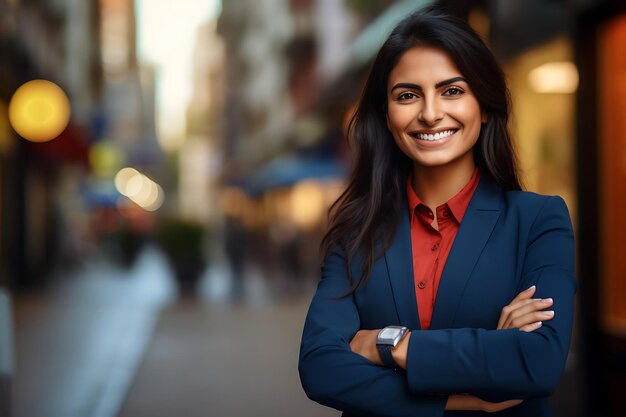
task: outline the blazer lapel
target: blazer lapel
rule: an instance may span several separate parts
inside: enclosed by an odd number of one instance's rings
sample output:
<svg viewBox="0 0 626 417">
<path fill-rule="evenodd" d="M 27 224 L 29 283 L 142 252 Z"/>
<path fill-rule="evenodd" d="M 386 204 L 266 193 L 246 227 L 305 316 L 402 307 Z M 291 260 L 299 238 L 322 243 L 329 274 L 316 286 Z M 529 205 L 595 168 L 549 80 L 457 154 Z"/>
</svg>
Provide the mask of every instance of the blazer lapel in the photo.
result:
<svg viewBox="0 0 626 417">
<path fill-rule="evenodd" d="M 448 328 L 453 326 L 455 315 L 466 284 L 482 251 L 488 240 L 499 217 L 502 198 L 502 191 L 491 179 L 483 175 L 465 214 L 443 270 L 436 298 L 431 324 L 432 329 Z"/>
<path fill-rule="evenodd" d="M 402 211 L 401 220 L 396 232 L 395 238 L 391 246 L 384 254 L 398 316 L 401 324 L 413 329 L 421 329 L 415 293 L 413 271 L 412 252 L 410 230 L 410 222 L 408 208 Z M 408 207 L 407 202 L 404 207 Z"/>
</svg>

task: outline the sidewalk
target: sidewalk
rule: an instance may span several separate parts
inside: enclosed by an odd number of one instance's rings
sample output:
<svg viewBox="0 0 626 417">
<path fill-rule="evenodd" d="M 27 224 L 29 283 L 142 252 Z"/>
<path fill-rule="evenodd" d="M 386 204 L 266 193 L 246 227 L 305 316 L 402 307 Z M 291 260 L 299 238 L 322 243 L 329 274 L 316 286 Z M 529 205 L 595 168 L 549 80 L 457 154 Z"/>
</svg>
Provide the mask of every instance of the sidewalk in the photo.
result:
<svg viewBox="0 0 626 417">
<path fill-rule="evenodd" d="M 228 268 L 217 263 L 207 270 L 196 300 L 178 298 L 167 265 L 157 250 L 149 249 L 142 253 L 134 267 L 127 271 L 102 260 L 88 263 L 82 271 L 62 279 L 51 292 L 15 297 L 16 372 L 14 383 L 14 417 L 81 417 L 238 416 L 337 416 L 338 412 L 323 407 L 307 399 L 301 388 L 297 372 L 297 357 L 302 326 L 310 298 L 306 290 L 288 296 L 276 291 L 276 280 L 269 282 L 260 271 L 248 270 L 245 281 L 245 297 L 234 305 L 228 299 L 230 280 Z"/>
<path fill-rule="evenodd" d="M 118 417 L 213 416 L 219 417 L 296 416 L 338 416 L 338 412 L 323 407 L 307 399 L 301 387 L 297 372 L 297 357 L 302 326 L 309 298 L 301 297 L 292 300 L 269 304 L 245 305 L 229 308 L 217 308 L 202 302 L 182 301 L 171 305 L 163 312 L 129 395 Z"/>
<path fill-rule="evenodd" d="M 58 279 L 58 285 L 50 291 L 37 294 L 15 296 L 14 300 L 16 344 L 16 372 L 14 380 L 13 417 L 114 417 L 127 393 L 161 310 L 174 296 L 166 265 L 156 251 L 147 249 L 131 270 L 124 270 L 102 260 L 92 261 L 81 271 Z"/>
<path fill-rule="evenodd" d="M 230 284 L 228 268 L 217 264 L 209 268 L 201 286 L 198 299 L 178 299 L 164 309 L 127 398 L 118 417 L 213 416 L 219 417 L 296 416 L 338 416 L 338 412 L 321 406 L 307 399 L 301 387 L 297 371 L 297 359 L 302 328 L 311 295 L 304 293 L 288 295 L 276 291 L 259 270 L 247 268 L 244 286 L 244 298 L 235 304 L 228 301 Z"/>
</svg>

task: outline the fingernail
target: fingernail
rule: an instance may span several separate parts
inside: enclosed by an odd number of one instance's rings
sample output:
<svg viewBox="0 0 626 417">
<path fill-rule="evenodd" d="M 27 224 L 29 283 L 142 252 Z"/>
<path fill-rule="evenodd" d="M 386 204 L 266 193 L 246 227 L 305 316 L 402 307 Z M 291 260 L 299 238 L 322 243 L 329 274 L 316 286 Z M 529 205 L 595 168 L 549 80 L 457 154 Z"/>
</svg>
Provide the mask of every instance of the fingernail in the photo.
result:
<svg viewBox="0 0 626 417">
<path fill-rule="evenodd" d="M 539 321 L 532 324 L 535 326 L 540 326 L 542 325 L 542 321 Z"/>
<path fill-rule="evenodd" d="M 553 315 L 554 317 L 554 311 L 545 311 L 544 313 L 548 316 L 552 317 Z"/>
<path fill-rule="evenodd" d="M 536 286 L 534 285 L 530 287 L 525 291 L 531 291 L 531 290 L 536 288 Z"/>
<path fill-rule="evenodd" d="M 548 304 L 548 303 L 552 303 L 553 301 L 553 299 L 551 298 L 545 298 L 547 299 L 542 299 L 542 302 Z"/>
</svg>

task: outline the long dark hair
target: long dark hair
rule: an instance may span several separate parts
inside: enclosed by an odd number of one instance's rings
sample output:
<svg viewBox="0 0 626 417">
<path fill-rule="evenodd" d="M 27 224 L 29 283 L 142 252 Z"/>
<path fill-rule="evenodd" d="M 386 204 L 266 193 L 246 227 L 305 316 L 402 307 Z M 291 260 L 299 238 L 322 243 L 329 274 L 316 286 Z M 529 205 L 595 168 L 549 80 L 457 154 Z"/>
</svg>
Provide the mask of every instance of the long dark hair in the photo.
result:
<svg viewBox="0 0 626 417">
<path fill-rule="evenodd" d="M 355 113 L 349 125 L 348 137 L 355 152 L 355 156 L 347 188 L 331 207 L 329 214 L 329 228 L 321 244 L 323 257 L 336 250 L 345 257 L 350 288 L 348 294 L 367 283 L 374 260 L 383 254 L 392 242 L 401 217 L 407 178 L 412 162 L 396 145 L 386 123 L 387 85 L 389 74 L 406 51 L 418 45 L 426 45 L 441 49 L 449 55 L 470 86 L 488 120 L 482 125 L 479 138 L 473 150 L 475 161 L 483 176 L 488 176 L 505 189 L 521 189 L 515 154 L 507 125 L 510 106 L 510 100 L 503 72 L 492 53 L 477 34 L 463 21 L 433 7 L 411 14 L 397 25 L 379 51 L 372 66 Z M 351 266 L 358 256 L 360 269 L 354 275 Z"/>
</svg>

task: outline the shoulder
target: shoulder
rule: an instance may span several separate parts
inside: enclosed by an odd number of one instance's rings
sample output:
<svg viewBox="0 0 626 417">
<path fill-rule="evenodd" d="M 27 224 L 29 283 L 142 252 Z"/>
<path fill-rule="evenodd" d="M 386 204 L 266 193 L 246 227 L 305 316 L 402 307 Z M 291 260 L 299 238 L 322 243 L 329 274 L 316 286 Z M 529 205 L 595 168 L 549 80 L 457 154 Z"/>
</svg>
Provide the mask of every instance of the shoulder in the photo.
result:
<svg viewBox="0 0 626 417">
<path fill-rule="evenodd" d="M 513 191 L 503 191 L 505 209 L 507 214 L 511 215 L 530 226 L 538 226 L 545 223 L 550 224 L 556 223 L 568 229 L 572 229 L 570 216 L 568 208 L 563 198 L 557 195 L 546 195 L 525 191 L 513 190 Z"/>
<path fill-rule="evenodd" d="M 524 218 L 533 217 L 542 212 L 546 212 L 557 211 L 566 213 L 570 217 L 564 200 L 560 196 L 539 194 L 534 192 L 518 190 L 507 190 L 503 188 L 488 176 L 483 177 L 476 194 L 476 207 L 487 209 L 498 209 L 510 214 L 517 214 Z"/>
<path fill-rule="evenodd" d="M 567 207 L 562 197 L 555 195 L 547 195 L 539 194 L 534 192 L 517 190 L 511 190 L 507 191 L 503 191 L 504 199 L 508 207 L 517 207 L 533 211 L 538 211 L 555 209 L 558 210 L 567 210 Z"/>
</svg>

